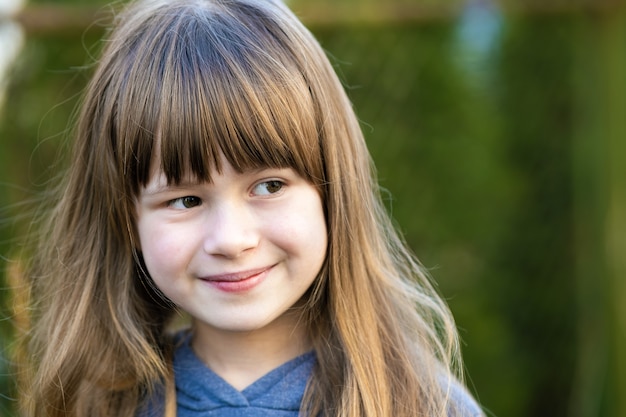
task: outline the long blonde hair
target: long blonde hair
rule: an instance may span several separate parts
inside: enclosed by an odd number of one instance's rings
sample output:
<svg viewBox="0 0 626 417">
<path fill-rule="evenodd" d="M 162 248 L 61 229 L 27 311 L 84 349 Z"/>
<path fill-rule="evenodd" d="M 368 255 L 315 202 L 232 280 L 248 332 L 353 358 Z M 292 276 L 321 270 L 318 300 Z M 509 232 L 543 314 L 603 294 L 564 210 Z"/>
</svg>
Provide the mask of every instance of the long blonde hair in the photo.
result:
<svg viewBox="0 0 626 417">
<path fill-rule="evenodd" d="M 303 399 L 302 414 L 333 416 L 447 416 L 451 409 L 448 391 L 459 359 L 457 335 L 449 310 L 432 287 L 424 271 L 395 230 L 380 198 L 374 170 L 357 120 L 341 84 L 318 42 L 279 0 L 149 0 L 135 3 L 118 17 L 84 97 L 77 125 L 71 164 L 57 193 L 59 197 L 41 229 L 41 241 L 24 274 L 31 287 L 31 328 L 25 338 L 30 365 L 25 368 L 22 384 L 22 409 L 27 416 L 131 416 L 152 393 L 172 384 L 171 344 L 165 332 L 177 309 L 154 286 L 138 254 L 134 206 L 139 189 L 148 182 L 151 164 L 159 164 L 169 181 L 176 183 L 188 172 L 205 181 L 223 154 L 237 171 L 260 166 L 291 167 L 321 190 L 329 235 L 328 256 L 318 278 L 308 293 L 303 315 L 310 330 L 318 362 Z"/>
</svg>

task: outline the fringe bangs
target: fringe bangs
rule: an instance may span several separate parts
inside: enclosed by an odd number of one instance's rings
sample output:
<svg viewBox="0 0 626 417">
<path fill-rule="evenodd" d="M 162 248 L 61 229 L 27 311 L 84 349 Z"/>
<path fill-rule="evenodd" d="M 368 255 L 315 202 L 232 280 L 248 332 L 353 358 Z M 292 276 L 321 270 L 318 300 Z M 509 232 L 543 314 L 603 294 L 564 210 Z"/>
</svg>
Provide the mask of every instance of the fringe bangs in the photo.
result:
<svg viewBox="0 0 626 417">
<path fill-rule="evenodd" d="M 310 85 L 306 79 L 306 70 L 291 48 L 290 41 L 279 28 L 279 23 L 265 22 L 265 37 L 258 37 L 259 18 L 249 11 L 249 22 L 239 16 L 223 22 L 225 16 L 213 17 L 210 10 L 182 10 L 161 15 L 163 21 L 153 33 L 144 33 L 134 44 L 126 59 L 130 66 L 119 93 L 116 136 L 120 139 L 121 168 L 134 193 L 147 184 L 151 173 L 160 169 L 171 184 L 189 177 L 211 182 L 211 171 L 221 172 L 221 154 L 239 172 L 252 168 L 267 167 L 290 167 L 318 187 L 324 183 L 323 159 L 319 133 L 322 129 Z"/>
</svg>

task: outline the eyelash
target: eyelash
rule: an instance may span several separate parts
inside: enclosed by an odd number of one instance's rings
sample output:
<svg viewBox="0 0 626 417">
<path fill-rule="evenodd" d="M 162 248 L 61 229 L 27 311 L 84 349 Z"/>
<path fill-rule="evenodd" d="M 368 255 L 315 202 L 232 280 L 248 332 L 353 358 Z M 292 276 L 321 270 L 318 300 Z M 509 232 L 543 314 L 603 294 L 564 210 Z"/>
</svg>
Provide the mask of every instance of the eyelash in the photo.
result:
<svg viewBox="0 0 626 417">
<path fill-rule="evenodd" d="M 274 179 L 261 182 L 257 184 L 253 187 L 253 195 L 264 196 L 268 196 L 276 194 L 282 191 L 286 184 L 283 181 Z M 188 196 L 181 197 L 168 201 L 168 206 L 179 209 L 190 209 L 198 206 L 202 204 L 201 198 L 192 195 Z M 279 188 L 273 192 L 266 189 L 267 193 L 262 193 L 254 192 L 256 190 L 261 186 L 272 187 L 278 186 Z M 179 204 L 182 204 L 182 207 L 175 207 Z"/>
<path fill-rule="evenodd" d="M 198 197 L 192 196 L 186 196 L 178 198 L 168 201 L 168 206 L 171 207 L 179 209 L 190 209 L 194 207 L 196 207 L 202 204 L 202 200 Z M 195 204 L 194 204 L 190 207 L 186 205 L 185 204 L 185 203 L 191 201 L 189 200 L 193 200 Z M 180 203 L 184 205 L 181 207 L 175 207 L 176 203 Z"/>
<path fill-rule="evenodd" d="M 258 195 L 262 195 L 264 196 L 269 195 L 273 195 L 280 192 L 285 187 L 285 183 L 283 181 L 275 179 L 271 179 L 273 180 L 268 180 L 261 182 L 257 184 L 253 187 L 253 191 L 257 189 L 259 187 L 264 185 L 266 186 L 270 185 L 271 186 L 279 186 L 279 189 L 273 192 L 272 192 L 268 190 L 268 194 L 256 194 Z"/>
</svg>

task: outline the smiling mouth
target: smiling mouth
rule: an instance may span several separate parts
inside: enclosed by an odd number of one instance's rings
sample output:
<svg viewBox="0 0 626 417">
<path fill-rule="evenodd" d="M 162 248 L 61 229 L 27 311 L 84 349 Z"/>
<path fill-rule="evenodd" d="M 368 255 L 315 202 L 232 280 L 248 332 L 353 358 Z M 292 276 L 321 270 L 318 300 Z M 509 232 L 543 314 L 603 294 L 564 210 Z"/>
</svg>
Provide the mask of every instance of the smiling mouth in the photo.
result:
<svg viewBox="0 0 626 417">
<path fill-rule="evenodd" d="M 222 291 L 232 293 L 248 291 L 260 284 L 267 276 L 274 266 L 274 265 L 271 266 L 233 273 L 219 274 L 208 276 L 200 279 L 213 287 Z"/>
</svg>

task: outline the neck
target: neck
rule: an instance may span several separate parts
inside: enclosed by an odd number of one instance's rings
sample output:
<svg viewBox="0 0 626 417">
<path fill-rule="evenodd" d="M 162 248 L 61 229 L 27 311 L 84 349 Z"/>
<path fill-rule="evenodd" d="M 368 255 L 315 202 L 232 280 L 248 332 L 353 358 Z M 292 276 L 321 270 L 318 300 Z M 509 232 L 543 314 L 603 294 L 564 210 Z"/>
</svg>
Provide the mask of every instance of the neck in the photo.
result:
<svg viewBox="0 0 626 417">
<path fill-rule="evenodd" d="M 306 328 L 298 319 L 295 314 L 285 314 L 270 324 L 261 329 L 246 332 L 226 331 L 214 328 L 198 322 L 194 323 L 193 331 L 192 348 L 198 357 L 219 376 L 238 390 L 242 390 L 275 368 L 312 349 Z"/>
</svg>

